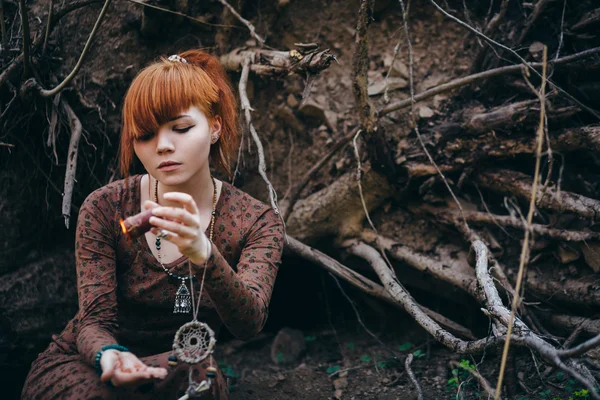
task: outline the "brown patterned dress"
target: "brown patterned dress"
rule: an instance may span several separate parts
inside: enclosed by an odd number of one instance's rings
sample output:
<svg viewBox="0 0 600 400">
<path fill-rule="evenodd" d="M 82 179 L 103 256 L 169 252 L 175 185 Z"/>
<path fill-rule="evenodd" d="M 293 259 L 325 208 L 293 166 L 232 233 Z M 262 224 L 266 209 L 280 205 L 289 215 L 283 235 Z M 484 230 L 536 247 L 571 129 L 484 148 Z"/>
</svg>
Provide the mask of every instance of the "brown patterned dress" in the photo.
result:
<svg viewBox="0 0 600 400">
<path fill-rule="evenodd" d="M 131 241 L 122 234 L 119 225 L 119 218 L 133 215 L 140 211 L 140 183 L 142 174 L 112 183 L 91 193 L 81 207 L 76 234 L 76 268 L 78 283 L 79 310 L 60 335 L 53 335 L 50 345 L 33 363 L 22 392 L 22 399 L 146 399 L 155 398 L 174 399 L 182 395 L 188 384 L 189 365 L 180 361 L 176 367 L 169 367 L 167 361 L 175 332 L 183 324 L 191 320 L 191 314 L 173 314 L 174 298 L 180 282 L 166 274 L 152 253 L 144 236 Z M 269 303 L 283 247 L 283 226 L 274 210 L 224 181 L 216 209 L 212 254 L 207 264 L 206 277 L 198 319 L 208 323 L 217 333 L 223 323 L 236 336 L 243 339 L 252 337 L 262 329 L 267 317 Z M 126 346 L 147 365 L 168 368 L 168 377 L 133 388 L 111 387 L 101 382 L 94 368 L 94 356 L 102 346 L 116 343 Z M 220 370 L 216 382 L 203 399 L 226 399 L 229 393 Z M 187 258 L 181 258 L 165 266 L 178 275 L 188 275 Z M 209 358 L 193 368 L 193 378 L 197 383 L 204 379 Z M 194 282 L 197 292 L 201 275 Z"/>
</svg>

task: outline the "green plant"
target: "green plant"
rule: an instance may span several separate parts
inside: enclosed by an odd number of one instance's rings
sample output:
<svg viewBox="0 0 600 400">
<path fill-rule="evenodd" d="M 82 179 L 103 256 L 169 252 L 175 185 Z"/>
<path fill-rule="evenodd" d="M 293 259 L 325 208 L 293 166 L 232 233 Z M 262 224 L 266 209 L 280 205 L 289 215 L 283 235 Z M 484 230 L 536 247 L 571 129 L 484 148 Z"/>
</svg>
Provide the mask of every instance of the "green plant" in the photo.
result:
<svg viewBox="0 0 600 400">
<path fill-rule="evenodd" d="M 354 343 L 350 342 L 348 343 L 347 344 L 347 348 L 351 350 L 355 349 L 355 347 Z"/>
<path fill-rule="evenodd" d="M 361 356 L 360 360 L 363 362 L 370 362 L 372 360 L 371 356 L 370 356 L 366 354 L 365 354 Z"/>
<path fill-rule="evenodd" d="M 308 342 L 312 342 L 316 340 L 318 338 L 315 336 L 305 336 L 305 341 Z"/>
<path fill-rule="evenodd" d="M 334 365 L 327 368 L 327 372 L 328 374 L 332 374 L 338 371 L 339 371 L 340 367 L 338 365 Z"/>
<path fill-rule="evenodd" d="M 575 398 L 580 399 L 584 399 L 586 400 L 590 398 L 590 394 L 589 390 L 585 389 L 581 389 L 581 390 L 576 391 L 572 394 L 574 394 Z"/>
<path fill-rule="evenodd" d="M 405 351 L 409 350 L 412 346 L 412 343 L 410 342 L 406 342 L 398 346 L 398 350 L 401 351 Z"/>
<path fill-rule="evenodd" d="M 425 353 L 423 352 L 420 349 L 413 352 L 413 356 L 416 358 L 420 358 L 425 357 Z"/>
</svg>

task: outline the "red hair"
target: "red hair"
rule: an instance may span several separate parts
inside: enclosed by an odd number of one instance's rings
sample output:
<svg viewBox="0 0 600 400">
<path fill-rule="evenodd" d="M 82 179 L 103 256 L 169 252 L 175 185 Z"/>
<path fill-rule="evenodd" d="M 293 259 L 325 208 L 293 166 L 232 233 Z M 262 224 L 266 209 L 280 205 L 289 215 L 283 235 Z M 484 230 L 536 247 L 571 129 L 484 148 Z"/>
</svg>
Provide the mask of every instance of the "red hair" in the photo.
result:
<svg viewBox="0 0 600 400">
<path fill-rule="evenodd" d="M 169 61 L 164 57 L 143 69 L 134 79 L 125 96 L 122 115 L 123 121 L 120 148 L 120 172 L 125 177 L 129 176 L 134 155 L 133 142 L 147 132 L 157 132 L 159 127 L 192 106 L 198 107 L 212 123 L 216 117 L 221 117 L 221 130 L 220 139 L 211 146 L 210 155 L 213 165 L 231 177 L 232 162 L 237 148 L 239 132 L 237 102 L 228 77 L 217 57 L 198 50 L 190 50 L 179 54 L 187 63 Z"/>
</svg>

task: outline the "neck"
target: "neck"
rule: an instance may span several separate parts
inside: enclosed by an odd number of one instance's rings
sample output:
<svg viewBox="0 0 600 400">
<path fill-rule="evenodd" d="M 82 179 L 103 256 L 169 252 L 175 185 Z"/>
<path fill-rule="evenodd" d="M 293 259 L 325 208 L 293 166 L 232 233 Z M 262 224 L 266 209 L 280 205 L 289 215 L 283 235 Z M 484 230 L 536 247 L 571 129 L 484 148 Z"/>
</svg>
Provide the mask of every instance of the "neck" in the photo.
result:
<svg viewBox="0 0 600 400">
<path fill-rule="evenodd" d="M 159 204 L 163 206 L 169 206 L 180 207 L 179 203 L 170 202 L 163 198 L 164 193 L 173 192 L 179 192 L 186 193 L 192 196 L 199 210 L 207 208 L 212 209 L 214 189 L 209 168 L 207 167 L 200 171 L 186 182 L 179 185 L 166 185 L 160 181 L 158 184 L 158 196 Z M 152 189 L 152 199 L 154 202 L 154 189 L 156 182 L 153 178 L 152 181 L 153 184 Z"/>
</svg>

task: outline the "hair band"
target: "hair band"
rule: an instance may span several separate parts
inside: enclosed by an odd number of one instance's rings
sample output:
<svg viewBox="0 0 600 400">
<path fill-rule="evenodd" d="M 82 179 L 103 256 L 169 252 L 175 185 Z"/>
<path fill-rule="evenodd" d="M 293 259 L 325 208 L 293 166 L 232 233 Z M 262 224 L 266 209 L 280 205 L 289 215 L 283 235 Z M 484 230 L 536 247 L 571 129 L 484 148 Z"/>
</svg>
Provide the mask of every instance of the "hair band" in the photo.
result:
<svg viewBox="0 0 600 400">
<path fill-rule="evenodd" d="M 178 56 L 180 55 L 175 54 L 168 57 L 168 61 L 174 62 L 187 63 L 187 61 L 185 58 Z"/>
</svg>

